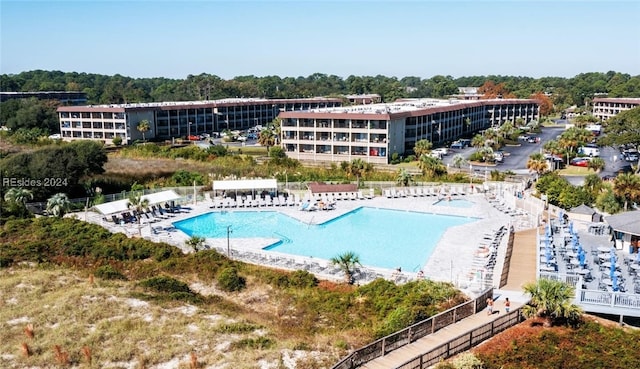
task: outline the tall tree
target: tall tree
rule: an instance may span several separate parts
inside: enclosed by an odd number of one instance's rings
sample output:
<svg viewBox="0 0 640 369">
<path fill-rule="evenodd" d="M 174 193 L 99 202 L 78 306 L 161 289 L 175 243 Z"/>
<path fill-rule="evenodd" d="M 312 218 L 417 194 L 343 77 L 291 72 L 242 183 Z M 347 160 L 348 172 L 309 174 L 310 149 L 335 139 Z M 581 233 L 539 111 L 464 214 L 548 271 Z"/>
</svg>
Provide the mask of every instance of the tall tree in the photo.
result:
<svg viewBox="0 0 640 369">
<path fill-rule="evenodd" d="M 544 117 L 550 115 L 553 111 L 553 103 L 551 100 L 545 93 L 541 92 L 537 92 L 531 96 L 532 99 L 537 100 L 540 105 L 540 115 Z"/>
<path fill-rule="evenodd" d="M 636 202 L 640 201 L 640 177 L 632 173 L 624 173 L 617 176 L 614 180 L 614 193 L 620 198 L 624 199 L 624 205 L 623 207 L 624 211 L 627 211 L 629 202 Z"/>
<path fill-rule="evenodd" d="M 526 166 L 531 172 L 535 172 L 538 176 L 542 174 L 547 171 L 549 167 L 547 161 L 541 153 L 535 153 L 530 155 L 528 160 Z"/>
<path fill-rule="evenodd" d="M 415 145 L 413 150 L 415 155 L 419 158 L 423 155 L 428 154 L 431 150 L 432 146 L 433 146 L 431 142 L 425 139 L 424 139 L 417 141 Z"/>
<path fill-rule="evenodd" d="M 143 138 L 143 142 L 146 142 L 145 134 L 150 130 L 151 126 L 149 121 L 145 119 L 139 122 L 136 128 L 142 134 Z"/>
</svg>

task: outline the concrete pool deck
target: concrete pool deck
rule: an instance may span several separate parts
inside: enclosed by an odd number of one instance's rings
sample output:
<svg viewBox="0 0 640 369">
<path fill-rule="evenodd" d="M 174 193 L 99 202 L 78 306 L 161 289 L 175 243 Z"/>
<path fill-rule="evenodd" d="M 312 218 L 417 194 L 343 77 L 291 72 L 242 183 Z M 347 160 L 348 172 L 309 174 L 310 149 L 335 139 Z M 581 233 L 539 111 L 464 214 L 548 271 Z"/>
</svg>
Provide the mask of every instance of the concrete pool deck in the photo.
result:
<svg viewBox="0 0 640 369">
<path fill-rule="evenodd" d="M 140 229 L 137 224 L 118 225 L 105 220 L 103 216 L 95 212 L 77 213 L 76 217 L 102 226 L 113 232 L 124 233 L 131 237 L 139 236 L 157 242 L 165 242 L 180 248 L 186 253 L 194 251 L 184 244 L 190 237 L 173 227 L 172 223 L 209 212 L 246 211 L 278 211 L 304 223 L 319 224 L 335 218 L 363 206 L 368 207 L 420 212 L 444 215 L 451 215 L 477 219 L 476 221 L 447 229 L 437 244 L 431 256 L 422 268 L 425 277 L 434 280 L 451 282 L 461 289 L 481 290 L 484 286 L 474 284 L 485 278 L 490 279 L 477 273 L 481 267 L 475 254 L 479 246 L 488 245 L 501 227 L 527 228 L 528 215 L 508 214 L 499 209 L 482 193 L 465 195 L 460 195 L 453 199 L 465 199 L 474 203 L 473 207 L 459 207 L 447 206 L 445 198 L 439 206 L 435 204 L 438 200 L 436 196 L 390 198 L 378 196 L 371 199 L 345 200 L 338 201 L 334 210 L 324 211 L 301 211 L 299 206 L 272 206 L 256 208 L 211 208 L 213 202 L 205 201 L 183 206 L 188 210 L 174 214 L 166 214 L 165 219 L 152 219 L 153 223 L 144 218 Z M 278 240 L 257 238 L 245 239 L 234 238 L 232 234 L 227 244 L 227 238 L 206 239 L 206 247 L 215 249 L 238 260 L 286 269 L 305 269 L 323 278 L 341 281 L 343 277 L 338 269 L 325 260 L 280 253 L 262 249 Z M 400 274 L 393 270 L 365 266 L 363 271 L 357 278 L 364 283 L 377 277 L 381 277 L 402 282 L 416 278 L 418 270 L 404 271 Z M 503 238 L 497 248 L 497 262 L 492 275 L 500 275 L 507 239 Z M 403 245 L 389 245 L 401 252 Z"/>
</svg>

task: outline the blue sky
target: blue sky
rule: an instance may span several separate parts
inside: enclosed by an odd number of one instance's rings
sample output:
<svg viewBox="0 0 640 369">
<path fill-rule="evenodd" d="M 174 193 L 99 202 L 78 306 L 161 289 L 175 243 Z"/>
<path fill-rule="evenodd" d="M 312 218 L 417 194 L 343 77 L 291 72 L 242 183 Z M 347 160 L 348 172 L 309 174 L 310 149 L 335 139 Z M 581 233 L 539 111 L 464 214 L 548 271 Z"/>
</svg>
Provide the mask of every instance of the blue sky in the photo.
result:
<svg viewBox="0 0 640 369">
<path fill-rule="evenodd" d="M 242 75 L 296 77 L 317 73 L 334 74 L 344 78 L 353 75 L 415 76 L 429 78 L 435 75 L 465 76 L 494 74 L 538 77 L 549 76 L 572 77 L 580 73 L 616 71 L 640 76 L 640 1 L 441 1 L 191 1 L 10 1 L 0 0 L 0 73 L 13 74 L 36 69 L 70 71 L 139 77 L 185 78 L 189 74 L 209 73 L 228 79 Z"/>
</svg>

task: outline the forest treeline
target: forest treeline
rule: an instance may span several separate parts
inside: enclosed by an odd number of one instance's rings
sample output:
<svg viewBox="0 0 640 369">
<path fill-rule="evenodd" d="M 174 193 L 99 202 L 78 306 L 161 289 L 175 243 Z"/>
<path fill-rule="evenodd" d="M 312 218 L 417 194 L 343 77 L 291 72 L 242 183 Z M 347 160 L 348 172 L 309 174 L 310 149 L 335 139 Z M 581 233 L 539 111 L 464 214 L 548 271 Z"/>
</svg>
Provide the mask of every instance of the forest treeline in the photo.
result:
<svg viewBox="0 0 640 369">
<path fill-rule="evenodd" d="M 458 93 L 458 87 L 480 87 L 489 81 L 503 85 L 504 89 L 517 98 L 529 98 L 533 94 L 539 92 L 551 94 L 555 109 L 561 109 L 573 105 L 584 106 L 595 96 L 622 97 L 640 97 L 640 77 L 614 71 L 582 73 L 571 78 L 557 77 L 536 78 L 517 76 L 475 76 L 454 78 L 450 76 L 437 75 L 427 79 L 411 76 L 401 78 L 382 76 L 349 76 L 345 78 L 334 75 L 315 73 L 306 77 L 253 76 L 238 76 L 228 80 L 209 74 L 189 75 L 186 79 L 152 78 L 132 78 L 117 74 L 112 76 L 86 73 L 36 70 L 15 74 L 0 74 L 0 90 L 5 91 L 82 91 L 87 93 L 88 103 L 127 103 L 165 101 L 209 100 L 233 97 L 292 98 L 372 93 L 379 94 L 386 103 L 401 98 L 421 97 L 442 98 Z"/>
</svg>

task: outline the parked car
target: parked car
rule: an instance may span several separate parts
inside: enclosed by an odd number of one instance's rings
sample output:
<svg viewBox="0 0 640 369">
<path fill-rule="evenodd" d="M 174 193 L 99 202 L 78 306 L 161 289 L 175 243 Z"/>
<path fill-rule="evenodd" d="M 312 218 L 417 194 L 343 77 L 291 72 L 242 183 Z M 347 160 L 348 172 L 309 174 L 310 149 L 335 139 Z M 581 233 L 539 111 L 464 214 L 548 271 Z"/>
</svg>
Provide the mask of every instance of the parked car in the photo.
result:
<svg viewBox="0 0 640 369">
<path fill-rule="evenodd" d="M 639 155 L 638 151 L 635 149 L 631 148 L 629 149 L 625 149 L 622 154 L 623 158 L 628 162 L 631 162 L 638 161 Z"/>
<path fill-rule="evenodd" d="M 583 157 L 578 157 L 580 158 L 575 158 L 570 161 L 570 165 L 575 166 L 584 167 L 588 167 L 589 161 L 590 161 L 589 158 Z"/>
<path fill-rule="evenodd" d="M 495 151 L 494 154 L 494 159 L 495 161 L 500 163 L 503 162 L 504 158 L 504 152 L 500 151 Z"/>
<path fill-rule="evenodd" d="M 437 148 L 432 150 L 432 153 L 437 153 L 441 156 L 445 156 L 448 155 L 448 148 L 444 147 L 442 148 Z"/>
<path fill-rule="evenodd" d="M 463 149 L 465 147 L 463 143 L 459 141 L 456 141 L 452 143 L 450 147 L 452 149 Z"/>
<path fill-rule="evenodd" d="M 188 138 L 189 141 L 198 141 L 200 140 L 200 136 L 196 135 L 189 135 Z"/>
<path fill-rule="evenodd" d="M 537 138 L 532 136 L 530 136 L 525 140 L 529 143 L 535 143 L 537 142 Z"/>
</svg>

